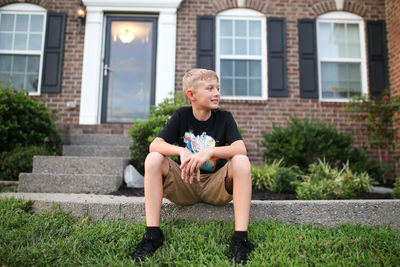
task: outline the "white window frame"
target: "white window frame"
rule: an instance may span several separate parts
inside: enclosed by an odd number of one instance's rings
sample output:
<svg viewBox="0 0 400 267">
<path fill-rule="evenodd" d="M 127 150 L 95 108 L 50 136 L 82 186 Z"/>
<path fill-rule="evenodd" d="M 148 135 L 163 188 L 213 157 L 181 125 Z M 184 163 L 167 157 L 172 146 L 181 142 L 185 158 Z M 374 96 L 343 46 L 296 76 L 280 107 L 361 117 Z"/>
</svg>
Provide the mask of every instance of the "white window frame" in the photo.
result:
<svg viewBox="0 0 400 267">
<path fill-rule="evenodd" d="M 322 91 L 321 68 L 321 62 L 335 62 L 356 63 L 360 63 L 361 81 L 361 94 L 364 95 L 368 94 L 367 81 L 366 51 L 365 30 L 365 24 L 363 20 L 360 16 L 347 12 L 331 12 L 320 16 L 317 20 L 317 30 L 318 64 L 318 75 L 319 97 L 320 102 L 348 102 L 352 99 L 348 98 L 331 98 L 327 99 L 322 98 Z M 336 58 L 327 58 L 321 59 L 319 45 L 319 22 L 340 23 L 346 23 L 357 24 L 359 25 L 360 43 L 360 52 L 361 56 L 360 59 L 352 59 L 348 58 L 344 59 Z"/>
<path fill-rule="evenodd" d="M 13 14 L 20 15 L 18 14 L 29 15 L 43 15 L 44 17 L 43 22 L 41 51 L 29 50 L 0 50 L 0 54 L 21 55 L 35 55 L 40 57 L 39 62 L 38 85 L 37 92 L 29 92 L 29 95 L 34 96 L 38 96 L 41 92 L 42 71 L 44 48 L 44 44 L 45 40 L 46 30 L 47 10 L 39 6 L 33 4 L 23 3 L 14 3 L 16 4 L 11 4 L 4 6 L 0 8 L 0 13 L 5 14 Z"/>
<path fill-rule="evenodd" d="M 216 72 L 221 79 L 220 70 L 220 59 L 245 60 L 261 60 L 261 96 L 221 96 L 221 99 L 227 99 L 254 100 L 263 100 L 267 99 L 267 94 L 268 90 L 267 85 L 267 58 L 266 49 L 267 45 L 266 38 L 266 18 L 263 14 L 256 11 L 244 8 L 237 8 L 233 9 L 227 10 L 218 14 L 216 18 Z M 252 56 L 248 55 L 244 56 L 239 55 L 225 56 L 220 56 L 220 21 L 223 19 L 239 20 L 256 21 L 261 21 L 261 56 Z"/>
</svg>

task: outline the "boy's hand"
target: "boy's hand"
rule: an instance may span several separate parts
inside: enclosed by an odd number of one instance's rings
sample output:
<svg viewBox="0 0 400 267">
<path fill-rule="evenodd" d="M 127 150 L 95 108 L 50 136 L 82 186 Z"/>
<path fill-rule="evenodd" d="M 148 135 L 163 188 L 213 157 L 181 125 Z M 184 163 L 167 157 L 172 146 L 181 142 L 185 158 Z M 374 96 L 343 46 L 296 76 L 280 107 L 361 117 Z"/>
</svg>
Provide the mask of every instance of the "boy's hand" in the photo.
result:
<svg viewBox="0 0 400 267">
<path fill-rule="evenodd" d="M 205 149 L 195 154 L 190 153 L 190 155 L 184 158 L 183 159 L 181 155 L 181 166 L 180 164 L 181 172 L 181 177 L 185 182 L 189 182 L 191 185 L 193 182 L 194 177 L 196 174 L 196 178 L 199 183 L 200 181 L 200 166 L 202 166 L 205 162 L 211 158 L 212 154 L 211 150 L 209 149 Z"/>
</svg>

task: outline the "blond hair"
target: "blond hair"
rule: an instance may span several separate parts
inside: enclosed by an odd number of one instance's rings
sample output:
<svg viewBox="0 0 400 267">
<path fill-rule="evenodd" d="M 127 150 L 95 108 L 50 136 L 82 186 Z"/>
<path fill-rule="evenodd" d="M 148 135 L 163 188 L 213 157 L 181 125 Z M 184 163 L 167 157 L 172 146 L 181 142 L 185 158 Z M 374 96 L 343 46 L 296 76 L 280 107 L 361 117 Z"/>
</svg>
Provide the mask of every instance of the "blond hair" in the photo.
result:
<svg viewBox="0 0 400 267">
<path fill-rule="evenodd" d="M 197 89 L 199 81 L 208 79 L 209 78 L 215 78 L 219 80 L 218 76 L 214 71 L 205 69 L 197 68 L 195 68 L 190 70 L 185 73 L 182 80 L 183 88 L 184 93 L 186 94 L 187 90 L 191 89 L 193 90 Z"/>
</svg>

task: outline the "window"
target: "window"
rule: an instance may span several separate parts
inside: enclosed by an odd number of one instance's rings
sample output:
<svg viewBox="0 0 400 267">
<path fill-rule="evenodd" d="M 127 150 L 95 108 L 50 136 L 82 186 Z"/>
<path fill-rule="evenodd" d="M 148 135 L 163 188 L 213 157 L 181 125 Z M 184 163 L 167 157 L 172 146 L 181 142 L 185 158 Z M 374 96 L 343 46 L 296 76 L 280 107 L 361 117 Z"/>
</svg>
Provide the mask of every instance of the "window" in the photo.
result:
<svg viewBox="0 0 400 267">
<path fill-rule="evenodd" d="M 365 42 L 364 39 L 364 24 L 361 18 L 355 15 L 344 12 L 332 12 L 319 17 L 317 21 L 319 80 L 319 84 L 321 100 L 334 101 L 345 101 L 355 96 L 367 93 L 366 82 Z"/>
<path fill-rule="evenodd" d="M 41 66 L 43 49 L 46 13 L 44 9 L 35 5 L 29 4 L 11 4 L 0 9 L 0 79 L 5 85 L 9 82 L 18 89 L 23 89 L 34 95 L 39 94 L 41 71 Z"/>
<path fill-rule="evenodd" d="M 265 99 L 265 95 L 266 73 L 265 69 L 266 61 L 266 42 L 265 17 L 260 13 L 245 9 L 234 9 L 220 13 L 217 18 L 216 68 L 220 78 L 221 96 L 226 99 Z"/>
</svg>

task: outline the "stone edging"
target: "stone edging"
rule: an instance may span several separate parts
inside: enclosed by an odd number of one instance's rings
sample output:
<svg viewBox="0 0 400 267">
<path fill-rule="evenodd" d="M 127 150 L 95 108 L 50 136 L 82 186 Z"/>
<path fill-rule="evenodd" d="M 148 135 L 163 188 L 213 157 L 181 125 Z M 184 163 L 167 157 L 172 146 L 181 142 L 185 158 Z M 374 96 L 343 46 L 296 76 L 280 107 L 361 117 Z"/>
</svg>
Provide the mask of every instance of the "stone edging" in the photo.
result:
<svg viewBox="0 0 400 267">
<path fill-rule="evenodd" d="M 307 201 L 302 200 L 268 201 L 262 201 L 252 200 L 250 221 L 276 221 L 288 224 L 312 224 L 320 226 L 337 226 L 344 223 L 375 225 L 374 226 L 386 225 L 395 230 L 400 230 L 400 200 L 329 200 Z M 94 219 L 111 220 L 121 219 L 136 222 L 141 222 L 145 221 L 144 197 L 133 197 L 102 195 L 82 194 L 54 194 L 32 193 L 1 193 L 0 198 L 21 198 L 34 201 L 34 211 L 39 213 L 50 210 L 56 207 L 73 215 L 81 217 L 89 216 Z M 233 220 L 233 203 L 231 202 L 224 206 L 218 207 L 200 203 L 189 207 L 178 207 L 164 199 L 161 216 L 162 220 L 172 220 L 178 218 L 205 221 L 215 220 L 220 221 Z"/>
</svg>

